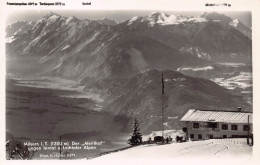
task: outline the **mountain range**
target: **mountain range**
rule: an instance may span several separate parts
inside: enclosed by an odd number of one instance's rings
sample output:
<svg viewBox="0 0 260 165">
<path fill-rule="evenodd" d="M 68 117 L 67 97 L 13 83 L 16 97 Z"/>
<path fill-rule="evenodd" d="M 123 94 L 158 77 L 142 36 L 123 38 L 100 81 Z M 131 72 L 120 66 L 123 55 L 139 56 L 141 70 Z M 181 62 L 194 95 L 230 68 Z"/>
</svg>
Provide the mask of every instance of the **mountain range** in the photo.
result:
<svg viewBox="0 0 260 165">
<path fill-rule="evenodd" d="M 104 111 L 109 111 L 120 117 L 123 123 L 125 117 L 137 117 L 140 121 L 145 130 L 159 129 L 161 106 L 161 82 L 162 75 L 160 71 L 164 71 L 165 94 L 163 99 L 166 118 L 166 125 L 174 125 L 179 128 L 178 119 L 190 108 L 219 109 L 234 109 L 238 106 L 242 106 L 246 111 L 251 111 L 251 106 L 240 93 L 232 91 L 218 85 L 210 80 L 218 78 L 237 76 L 234 72 L 236 68 L 238 73 L 246 70 L 250 73 L 252 50 L 251 29 L 242 24 L 238 19 L 233 20 L 225 15 L 214 13 L 204 13 L 198 16 L 190 17 L 178 15 L 170 15 L 163 13 L 153 13 L 145 17 L 134 17 L 121 23 L 117 23 L 109 19 L 95 20 L 84 19 L 80 20 L 74 17 L 66 17 L 50 12 L 35 22 L 17 22 L 6 27 L 6 38 L 7 72 L 27 76 L 41 76 L 58 77 L 75 80 L 86 86 L 84 90 L 88 92 L 97 93 L 104 99 Z M 242 63 L 243 68 L 225 67 L 218 66 L 222 63 Z M 201 68 L 203 72 L 197 72 L 196 68 Z M 188 72 L 186 68 L 195 69 Z M 196 72 L 196 77 L 191 77 Z"/>
</svg>

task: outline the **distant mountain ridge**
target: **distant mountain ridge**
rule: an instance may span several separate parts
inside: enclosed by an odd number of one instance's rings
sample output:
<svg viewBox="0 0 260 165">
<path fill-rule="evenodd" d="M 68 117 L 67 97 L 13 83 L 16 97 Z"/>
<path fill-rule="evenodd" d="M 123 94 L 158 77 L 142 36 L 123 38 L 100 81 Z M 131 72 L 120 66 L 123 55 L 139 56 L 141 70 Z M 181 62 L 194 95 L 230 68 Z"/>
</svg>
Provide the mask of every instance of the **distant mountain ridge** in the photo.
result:
<svg viewBox="0 0 260 165">
<path fill-rule="evenodd" d="M 98 22 L 102 24 L 104 24 L 109 26 L 113 26 L 119 24 L 113 20 L 109 19 L 105 17 L 104 18 L 100 20 L 95 20 Z"/>
<path fill-rule="evenodd" d="M 72 54 L 77 54 L 85 58 L 89 55 L 84 55 L 85 51 L 98 54 L 109 53 L 108 49 L 113 49 L 112 47 L 116 45 L 119 40 L 131 39 L 131 36 L 142 36 L 150 38 L 151 42 L 160 42 L 162 46 L 165 45 L 174 49 L 177 54 L 180 54 L 178 58 L 181 58 L 182 54 L 189 54 L 195 63 L 195 66 L 199 64 L 195 61 L 200 61 L 201 65 L 206 65 L 202 63 L 213 63 L 221 61 L 243 62 L 250 63 L 251 59 L 251 39 L 239 31 L 232 25 L 230 25 L 231 18 L 214 13 L 215 17 L 211 14 L 194 17 L 189 17 L 169 15 L 162 13 L 153 13 L 149 16 L 145 17 L 135 17 L 129 20 L 119 24 L 101 23 L 109 19 L 97 20 L 80 20 L 74 17 L 68 18 L 49 12 L 41 19 L 27 27 L 27 30 L 12 36 L 12 42 L 7 44 L 7 54 L 42 56 L 40 60 L 40 65 L 48 63 L 48 69 L 52 66 L 52 70 L 60 70 L 65 59 L 69 58 Z M 190 53 L 189 49 L 197 49 L 201 51 Z M 215 22 L 212 18 L 217 19 L 218 15 L 222 20 Z M 11 35 L 10 26 L 6 29 L 8 34 Z M 184 63 L 191 64 L 188 59 Z M 139 50 L 134 47 L 129 52 L 134 49 Z M 159 68 L 150 68 L 154 70 Z"/>
<path fill-rule="evenodd" d="M 251 39 L 252 39 L 252 32 L 250 28 L 246 26 L 240 21 L 238 20 L 240 19 L 231 19 L 231 18 L 226 16 L 223 14 L 219 14 L 215 12 L 210 12 L 212 13 L 203 13 L 202 12 L 201 17 L 207 18 L 206 19 L 214 21 L 218 20 L 226 23 L 227 24 L 231 25 L 232 26 Z"/>
</svg>

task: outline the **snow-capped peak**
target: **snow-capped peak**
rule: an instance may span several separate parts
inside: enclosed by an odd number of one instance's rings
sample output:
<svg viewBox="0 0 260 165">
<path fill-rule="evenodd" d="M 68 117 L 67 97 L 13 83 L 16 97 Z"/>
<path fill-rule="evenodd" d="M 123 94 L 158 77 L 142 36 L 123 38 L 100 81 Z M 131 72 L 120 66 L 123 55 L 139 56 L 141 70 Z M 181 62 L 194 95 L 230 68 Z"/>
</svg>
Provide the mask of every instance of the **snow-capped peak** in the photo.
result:
<svg viewBox="0 0 260 165">
<path fill-rule="evenodd" d="M 171 15 L 163 13 L 152 13 L 147 17 L 146 16 L 145 20 L 149 21 L 149 25 L 152 26 L 156 25 L 154 24 L 167 25 L 180 24 L 186 22 L 204 22 L 208 21 L 204 18 L 200 17 L 190 17 L 179 15 Z"/>
<path fill-rule="evenodd" d="M 129 20 L 127 25 L 130 25 L 139 18 L 141 17 L 135 16 Z"/>
<path fill-rule="evenodd" d="M 67 23 L 78 20 L 76 17 L 70 17 L 66 19 L 66 23 Z"/>
<path fill-rule="evenodd" d="M 53 15 L 48 18 L 48 23 L 52 23 L 56 21 L 58 21 L 56 20 L 60 17 L 57 15 Z"/>
<path fill-rule="evenodd" d="M 239 23 L 239 20 L 237 19 L 235 19 L 228 24 L 232 25 L 230 26 L 237 27 Z"/>
<path fill-rule="evenodd" d="M 150 26 L 154 26 L 156 24 L 167 25 L 172 24 L 176 24 L 176 16 L 174 15 L 170 15 L 163 13 L 152 13 L 147 17 L 145 19 L 150 22 L 149 23 Z"/>
<path fill-rule="evenodd" d="M 63 17 L 57 14 L 53 12 L 49 12 L 45 14 L 42 19 L 38 20 L 37 23 L 44 21 L 53 22 L 57 21 L 57 19 L 62 17 L 64 19 L 66 18 L 64 17 Z"/>
</svg>

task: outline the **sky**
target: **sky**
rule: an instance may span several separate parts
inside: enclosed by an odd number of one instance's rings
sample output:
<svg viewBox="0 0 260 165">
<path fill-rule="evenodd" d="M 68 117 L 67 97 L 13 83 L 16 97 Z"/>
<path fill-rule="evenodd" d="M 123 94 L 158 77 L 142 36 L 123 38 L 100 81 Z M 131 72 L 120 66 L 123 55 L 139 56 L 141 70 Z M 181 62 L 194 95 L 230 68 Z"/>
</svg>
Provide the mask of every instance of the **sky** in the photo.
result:
<svg viewBox="0 0 260 165">
<path fill-rule="evenodd" d="M 89 20 L 101 19 L 105 17 L 109 19 L 113 20 L 117 22 L 122 22 L 131 18 L 135 16 L 146 16 L 152 13 L 153 12 L 163 12 L 167 14 L 174 14 L 179 15 L 177 14 L 188 16 L 194 16 L 199 15 L 204 12 L 202 11 L 193 11 L 195 12 L 189 11 L 159 11 L 137 10 L 90 10 L 92 11 L 86 10 L 52 10 L 52 12 L 59 14 L 59 15 L 67 17 L 74 16 L 79 19 L 91 19 Z M 8 25 L 17 21 L 35 21 L 39 19 L 45 15 L 50 10 L 31 10 L 27 11 L 23 10 L 17 10 L 19 11 L 12 12 L 7 15 L 6 20 L 6 24 Z M 229 11 L 223 12 L 218 12 L 220 13 L 230 17 L 234 19 L 238 19 L 243 23 L 250 28 L 251 28 L 251 12 L 244 11 L 234 12 Z"/>
</svg>

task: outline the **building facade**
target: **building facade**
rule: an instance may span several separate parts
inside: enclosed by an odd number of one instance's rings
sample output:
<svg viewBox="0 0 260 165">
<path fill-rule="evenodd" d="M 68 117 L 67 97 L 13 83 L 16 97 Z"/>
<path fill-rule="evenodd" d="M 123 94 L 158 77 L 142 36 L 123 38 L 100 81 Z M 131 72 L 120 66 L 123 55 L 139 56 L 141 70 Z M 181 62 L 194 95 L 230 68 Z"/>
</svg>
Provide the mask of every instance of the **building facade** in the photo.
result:
<svg viewBox="0 0 260 165">
<path fill-rule="evenodd" d="M 243 137 L 252 136 L 253 127 L 252 126 L 252 113 L 248 112 L 234 111 L 222 111 L 204 110 L 200 110 L 190 109 L 182 118 L 180 121 L 185 123 L 187 129 L 186 134 L 186 138 L 193 140 L 200 140 L 218 138 L 236 138 Z"/>
</svg>

